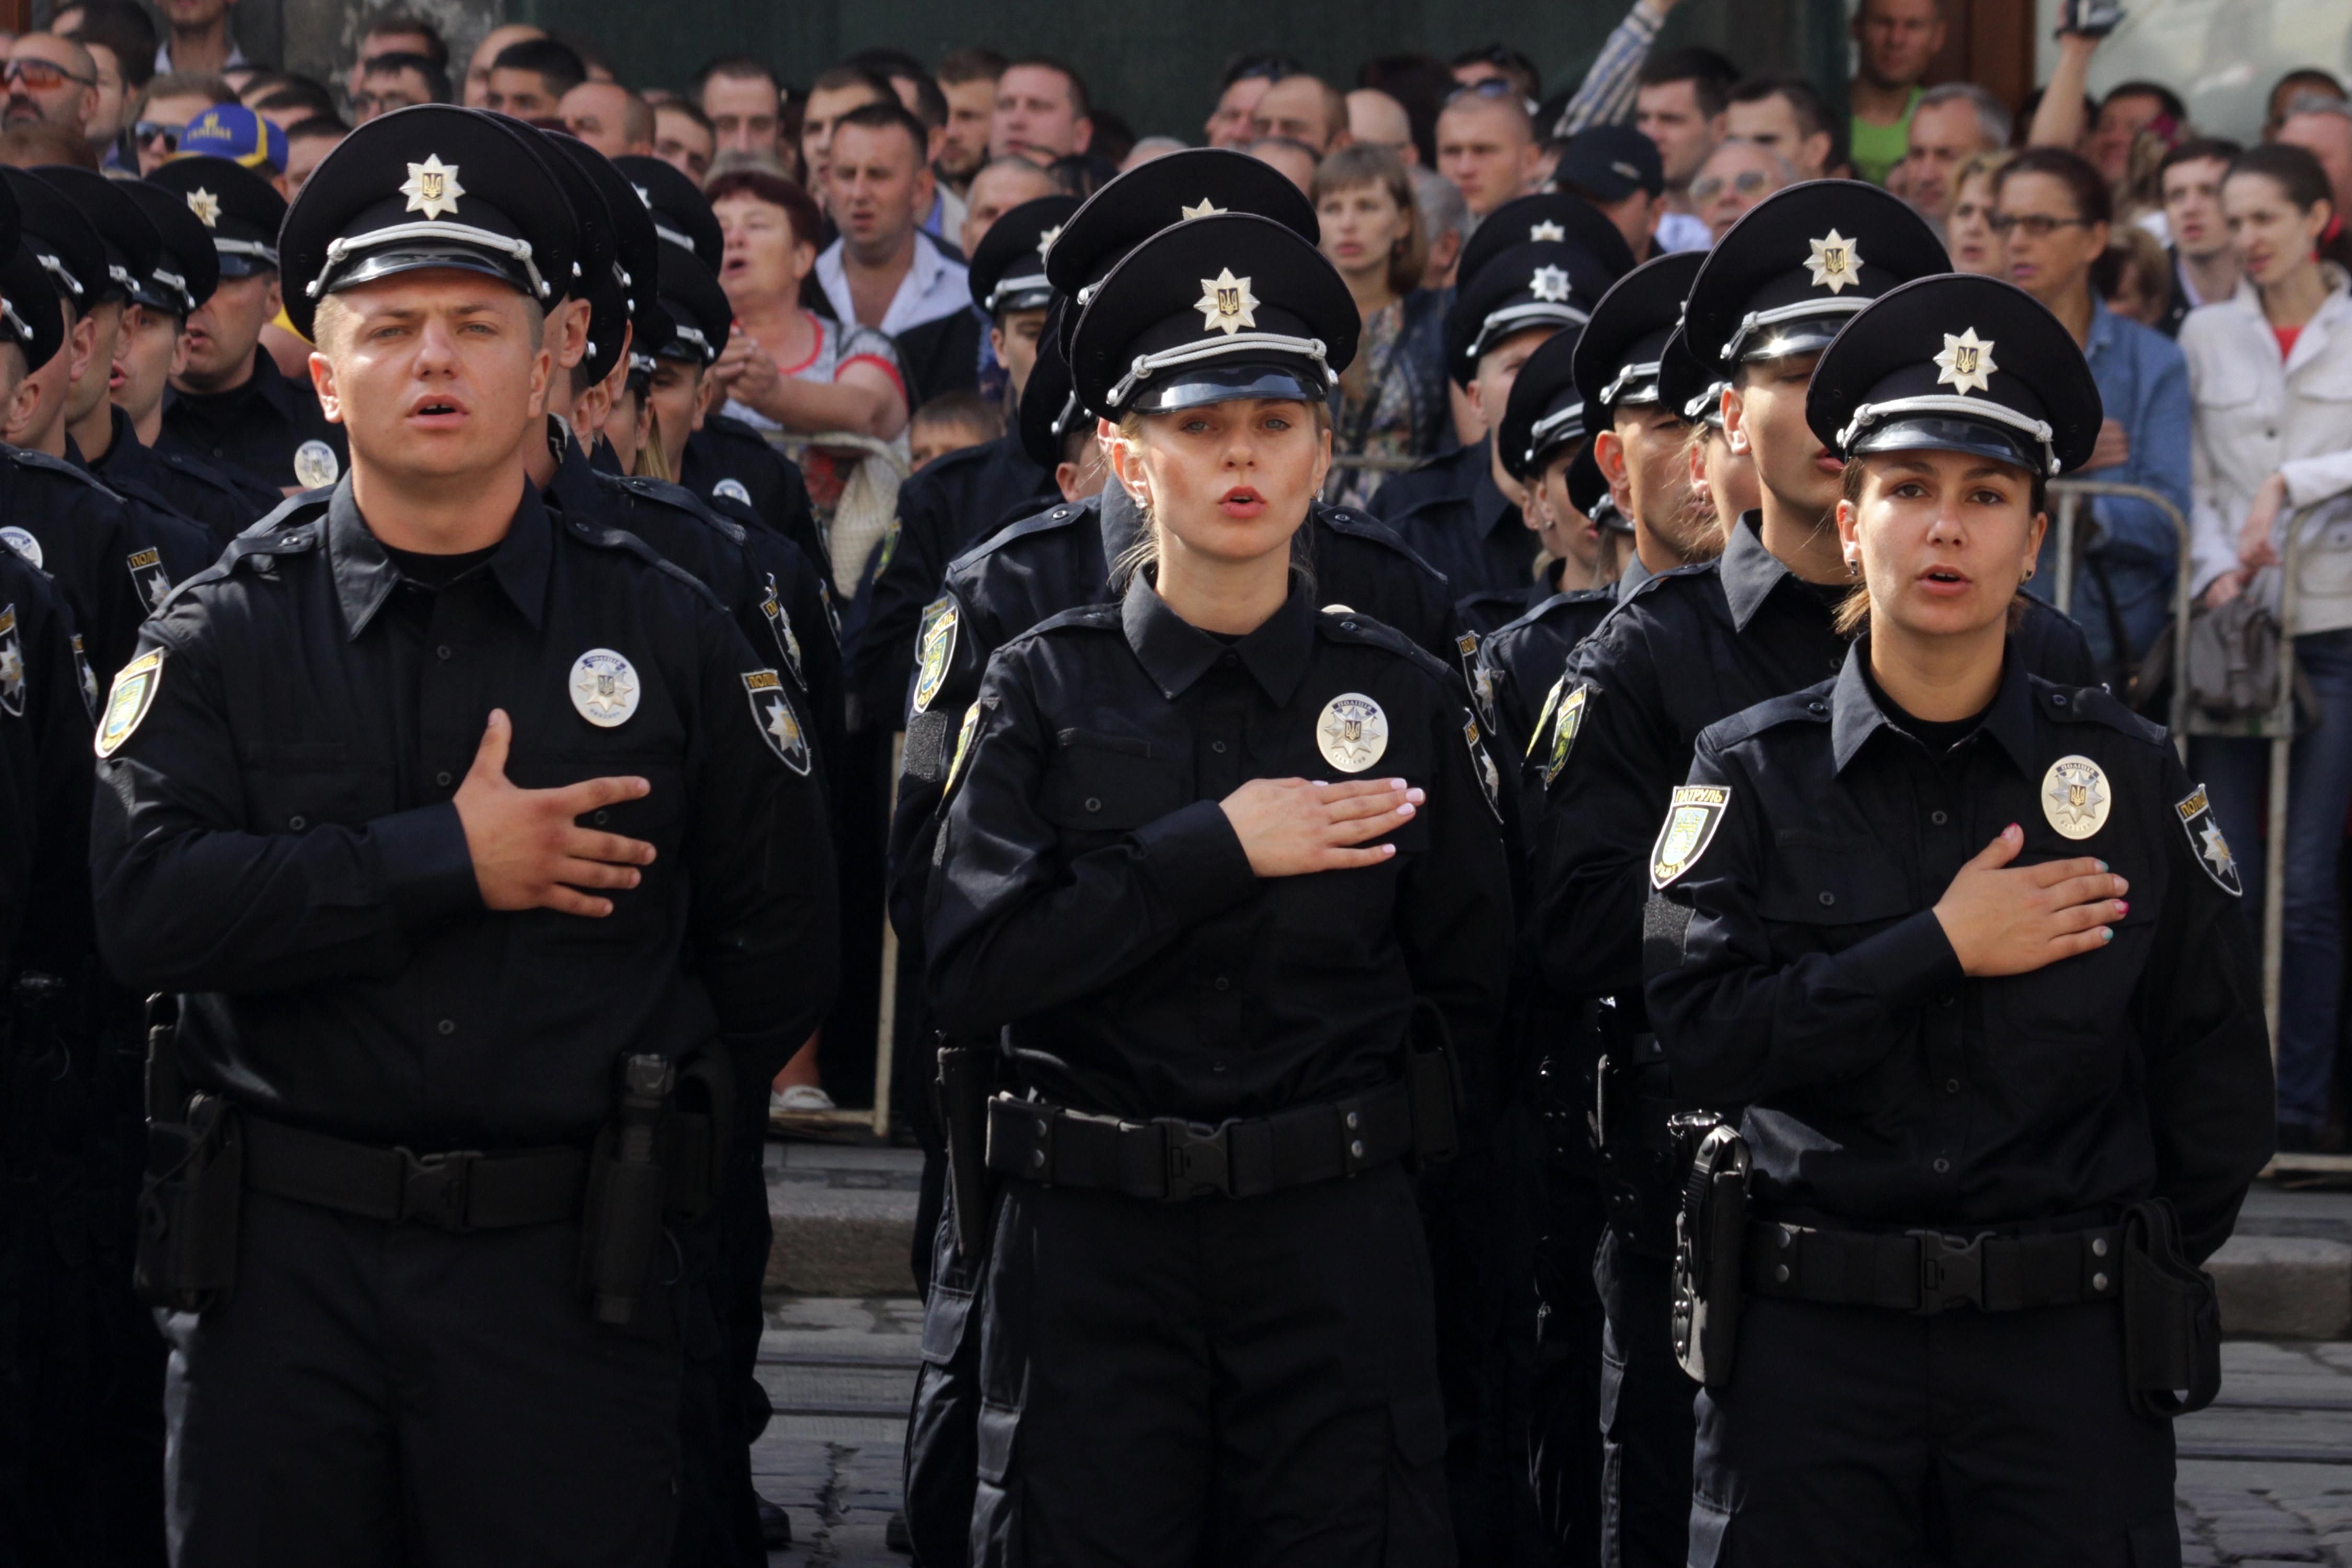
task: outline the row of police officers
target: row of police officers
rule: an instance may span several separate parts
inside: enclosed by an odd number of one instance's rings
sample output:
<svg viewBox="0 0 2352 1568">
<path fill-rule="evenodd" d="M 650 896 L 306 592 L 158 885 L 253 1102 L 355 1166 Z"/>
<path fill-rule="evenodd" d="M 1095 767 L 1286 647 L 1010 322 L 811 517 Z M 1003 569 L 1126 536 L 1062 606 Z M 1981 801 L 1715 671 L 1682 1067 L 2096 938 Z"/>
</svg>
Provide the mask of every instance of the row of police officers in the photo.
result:
<svg viewBox="0 0 2352 1568">
<path fill-rule="evenodd" d="M 1816 181 L 1761 203 L 1708 255 L 1633 265 L 1612 226 L 1571 196 L 1507 203 L 1465 247 L 1447 353 L 1491 432 L 1354 510 L 1326 505 L 1332 389 L 1357 351 L 1358 316 L 1296 188 L 1244 156 L 1190 152 L 1004 216 L 975 255 L 971 287 L 1018 390 L 1014 433 L 921 475 L 859 587 L 845 659 L 799 475 L 759 439 L 707 416 L 704 378 L 731 330 L 709 204 L 675 172 L 488 114 L 423 105 L 361 127 L 282 213 L 250 170 L 193 158 L 137 186 L 13 172 L 0 188 L 0 370 L 25 384 L 0 479 L 0 757 L 19 796 L 0 861 L 9 992 L 0 1526 L 30 1562 L 345 1563 L 760 1563 L 768 1524 L 752 1488 L 767 1083 L 833 1007 L 849 910 L 888 903 L 925 1077 L 924 1356 L 908 1428 L 905 1523 L 922 1563 L 2175 1562 L 2168 1416 L 2214 1394 L 2210 1255 L 2270 1147 L 2270 1077 L 2234 860 L 2165 736 L 2093 686 L 2080 630 L 2028 593 L 2053 478 L 2087 458 L 2098 395 L 2063 328 L 2006 284 L 1956 278 L 1919 219 L 1870 186 Z M 291 407 L 281 458 L 150 446 L 146 408 L 110 406 L 88 353 L 254 278 L 314 346 L 310 393 L 259 374 L 232 426 Z M 872 816 L 893 713 L 904 723 L 886 879 L 866 877 L 842 823 Z"/>
</svg>

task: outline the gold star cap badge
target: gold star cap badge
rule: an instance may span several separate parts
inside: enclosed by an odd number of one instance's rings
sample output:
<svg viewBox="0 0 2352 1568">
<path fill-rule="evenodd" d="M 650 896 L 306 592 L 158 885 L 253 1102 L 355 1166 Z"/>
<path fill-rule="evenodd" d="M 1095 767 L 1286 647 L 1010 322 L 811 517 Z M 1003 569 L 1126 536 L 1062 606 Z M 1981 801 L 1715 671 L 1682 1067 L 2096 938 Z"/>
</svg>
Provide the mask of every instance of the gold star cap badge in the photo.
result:
<svg viewBox="0 0 2352 1568">
<path fill-rule="evenodd" d="M 1536 268 L 1530 282 L 1530 289 L 1536 300 L 1548 302 L 1565 302 L 1570 298 L 1571 283 L 1569 273 L 1555 265 Z"/>
<path fill-rule="evenodd" d="M 198 187 L 187 194 L 185 200 L 190 211 L 207 227 L 216 227 L 222 210 L 219 196 L 202 187 Z"/>
<path fill-rule="evenodd" d="M 1858 284 L 1858 275 L 1863 264 L 1854 241 L 1847 238 L 1833 228 L 1825 237 L 1808 240 L 1811 252 L 1806 263 L 1813 287 L 1826 288 L 1833 296 L 1848 286 Z"/>
<path fill-rule="evenodd" d="M 1990 376 L 1999 369 L 1992 357 L 1993 340 L 1979 340 L 1971 325 L 1958 336 L 1943 333 L 1944 349 L 1933 358 L 1939 369 L 1938 384 L 1949 384 L 1962 396 L 1972 390 L 1990 392 Z"/>
<path fill-rule="evenodd" d="M 1203 313 L 1203 330 L 1218 330 L 1230 336 L 1244 329 L 1255 327 L 1254 307 L 1259 302 L 1252 292 L 1250 278 L 1236 279 L 1227 267 L 1213 279 L 1200 279 L 1204 293 L 1194 306 Z"/>
<path fill-rule="evenodd" d="M 1203 197 L 1198 205 L 1180 207 L 1181 219 L 1190 220 L 1224 214 L 1229 210 L 1214 205 L 1209 198 Z"/>
<path fill-rule="evenodd" d="M 407 211 L 423 213 L 428 220 L 457 212 L 459 200 L 466 193 L 458 179 L 458 165 L 443 163 L 436 154 L 431 154 L 422 163 L 407 163 L 408 178 L 397 188 L 407 199 Z"/>
</svg>

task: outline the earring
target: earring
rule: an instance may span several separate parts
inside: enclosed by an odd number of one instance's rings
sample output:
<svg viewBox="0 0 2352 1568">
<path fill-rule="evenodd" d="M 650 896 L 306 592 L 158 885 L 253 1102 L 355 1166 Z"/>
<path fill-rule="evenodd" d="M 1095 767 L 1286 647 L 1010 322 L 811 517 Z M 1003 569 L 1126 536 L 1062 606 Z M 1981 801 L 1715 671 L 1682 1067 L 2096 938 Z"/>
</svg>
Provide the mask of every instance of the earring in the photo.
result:
<svg viewBox="0 0 2352 1568">
<path fill-rule="evenodd" d="M 2035 565 L 2028 565 L 2024 572 L 2023 577 L 2025 581 L 2032 581 L 2038 569 Z"/>
<path fill-rule="evenodd" d="M 1859 577 L 1859 564 L 1857 560 L 1849 559 L 1844 563 L 1849 577 Z"/>
</svg>

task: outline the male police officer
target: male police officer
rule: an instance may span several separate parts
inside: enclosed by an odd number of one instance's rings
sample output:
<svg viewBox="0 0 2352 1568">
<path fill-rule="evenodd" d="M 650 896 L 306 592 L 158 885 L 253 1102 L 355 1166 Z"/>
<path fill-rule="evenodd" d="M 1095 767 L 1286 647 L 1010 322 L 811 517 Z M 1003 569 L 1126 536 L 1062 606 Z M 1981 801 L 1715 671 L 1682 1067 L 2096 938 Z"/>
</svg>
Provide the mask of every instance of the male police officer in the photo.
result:
<svg viewBox="0 0 2352 1568">
<path fill-rule="evenodd" d="M 521 131 L 457 108 L 420 108 L 370 122 L 329 156 L 281 236 L 291 319 L 320 346 L 310 363 L 322 406 L 351 433 L 353 465 L 332 491 L 290 504 L 171 600 L 114 684 L 101 720 L 101 822 L 93 832 L 101 948 L 128 979 L 187 994 L 175 1049 L 158 1050 L 156 1138 L 187 1152 L 152 1185 L 148 1287 L 180 1310 L 173 1501 L 184 1564 L 467 1559 L 646 1564 L 667 1552 L 676 1504 L 679 1374 L 662 1231 L 708 1211 L 722 1156 L 730 1058 L 800 1038 L 831 998 L 835 954 L 829 845 L 807 744 L 782 684 L 705 590 L 627 535 L 549 512 L 523 476 L 523 448 L 544 435 L 543 310 L 571 268 L 577 232 L 563 194 Z"/>
</svg>

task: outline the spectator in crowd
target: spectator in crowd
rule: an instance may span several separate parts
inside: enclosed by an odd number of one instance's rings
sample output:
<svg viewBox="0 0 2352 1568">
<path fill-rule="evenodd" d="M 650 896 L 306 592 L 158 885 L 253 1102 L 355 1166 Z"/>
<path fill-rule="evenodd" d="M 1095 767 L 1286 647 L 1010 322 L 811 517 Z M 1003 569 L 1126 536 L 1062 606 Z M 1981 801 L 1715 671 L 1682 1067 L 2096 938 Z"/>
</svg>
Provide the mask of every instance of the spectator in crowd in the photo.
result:
<svg viewBox="0 0 2352 1568">
<path fill-rule="evenodd" d="M 226 80 L 218 76 L 174 72 L 158 75 L 151 80 L 141 117 L 132 129 L 141 175 L 149 174 L 177 153 L 188 125 L 212 106 L 234 100 L 235 94 Z"/>
<path fill-rule="evenodd" d="M 2175 281 L 2168 248 L 2151 232 L 2137 224 L 2126 224 L 2113 231 L 2106 252 L 2093 268 L 2093 285 L 2099 298 L 2115 315 L 2171 335 L 2166 324 Z"/>
<path fill-rule="evenodd" d="M 801 160 L 807 175 L 807 188 L 828 211 L 831 207 L 830 158 L 832 143 L 839 124 L 847 115 L 864 107 L 896 103 L 896 94 L 885 79 L 854 62 L 833 66 L 818 76 L 808 92 L 800 135 Z M 721 151 L 731 150 L 722 126 Z"/>
<path fill-rule="evenodd" d="M 2187 122 L 2186 108 L 2177 94 L 2160 83 L 2130 79 L 2110 89 L 2104 97 L 2093 101 L 2086 91 L 2089 68 L 2104 35 L 2065 30 L 2059 35 L 2057 58 L 2030 117 L 2026 144 L 2031 147 L 2054 147 L 2079 152 L 2092 162 L 2113 190 L 2120 191 L 2127 179 L 2133 145 L 2141 132 L 2155 130 L 2169 141 Z"/>
<path fill-rule="evenodd" d="M 98 79 L 99 106 L 85 131 L 101 154 L 101 167 L 129 173 L 136 170 L 136 152 L 128 134 L 142 106 L 148 85 L 153 77 L 157 38 L 153 22 L 146 10 L 132 0 L 91 0 L 87 4 L 58 10 L 54 30 L 82 44 L 90 52 Z"/>
<path fill-rule="evenodd" d="M 100 106 L 97 67 L 89 49 L 77 41 L 47 33 L 29 33 L 17 37 L 10 47 L 5 68 L 7 94 L 0 122 L 11 127 L 30 122 L 47 122 L 85 137 Z"/>
<path fill-rule="evenodd" d="M 703 67 L 695 79 L 693 99 L 715 136 L 711 157 L 721 152 L 740 151 L 771 157 L 782 163 L 782 108 L 783 95 L 779 80 L 766 65 L 747 57 L 736 56 L 715 60 Z M 816 169 L 803 161 L 813 184 L 819 180 Z"/>
<path fill-rule="evenodd" d="M 2280 542 L 2286 525 L 2302 525 L 2294 634 L 2298 677 L 2316 704 L 2315 723 L 2293 742 L 2288 784 L 2285 856 L 2284 968 L 2277 1027 L 2278 1148 L 2290 1152 L 2315 1149 L 2327 1117 L 2342 980 L 2338 866 L 2352 795 L 2352 607 L 2340 522 L 2352 488 L 2352 401 L 2342 395 L 2352 337 L 2352 300 L 2343 271 L 2314 258 L 2320 237 L 2337 216 L 2330 183 L 2307 150 L 2272 143 L 2247 150 L 2233 160 L 2222 185 L 2222 205 L 2247 289 L 2189 314 L 2179 337 L 2198 392 L 2194 435 L 2194 585 L 2209 606 L 2252 591 L 2274 597 Z M 2209 786 L 2217 826 L 2235 837 L 2250 909 L 2263 908 L 2260 803 L 2266 799 L 2267 742 L 2197 737 L 2189 762 Z"/>
<path fill-rule="evenodd" d="M 1637 265 L 1653 256 L 1657 229 L 1666 209 L 1662 163 L 1654 143 L 1629 125 L 1601 125 L 1578 132 L 1562 149 L 1550 183 L 1553 188 L 1583 197 L 1608 216 L 1623 236 Z"/>
<path fill-rule="evenodd" d="M 394 11 L 377 16 L 367 24 L 362 33 L 345 84 L 345 97 L 356 102 L 368 62 L 380 56 L 388 54 L 424 55 L 446 77 L 449 58 L 448 46 L 436 24 L 413 12 Z"/>
<path fill-rule="evenodd" d="M 1360 66 L 1356 86 L 1384 91 L 1404 107 L 1412 128 L 1412 137 L 1423 166 L 1434 169 L 1436 163 L 1435 126 L 1443 107 L 1459 87 L 1447 66 L 1432 56 L 1408 53 L 1379 57 Z"/>
<path fill-rule="evenodd" d="M 1249 154 L 1278 170 L 1306 195 L 1311 194 L 1318 161 L 1314 150 L 1304 143 L 1286 137 L 1265 137 L 1252 142 L 1246 150 Z"/>
<path fill-rule="evenodd" d="M 1345 94 L 1349 142 L 1356 144 L 1383 146 L 1396 152 L 1408 167 L 1420 164 L 1419 152 L 1412 140 L 1411 120 L 1403 106 L 1389 94 L 1373 89 L 1358 89 Z"/>
<path fill-rule="evenodd" d="M 47 163 L 63 163 L 96 171 L 96 156 L 85 139 L 73 130 L 35 120 L 0 130 L 0 166 L 30 169 Z"/>
<path fill-rule="evenodd" d="M 161 7 L 170 33 L 155 55 L 154 68 L 157 72 L 194 72 L 225 75 L 253 68 L 229 32 L 228 16 L 236 0 L 163 0 Z"/>
<path fill-rule="evenodd" d="M 564 44 L 551 37 L 520 41 L 505 48 L 493 61 L 485 107 L 534 122 L 556 122 L 562 96 L 586 79 L 586 67 L 578 53 Z"/>
<path fill-rule="evenodd" d="M 1692 185 L 1692 197 L 1701 220 L 1706 224 L 1710 243 L 1719 240 L 1740 216 L 1778 190 L 1796 182 L 1797 174 L 1787 161 L 1770 148 L 1744 137 L 1727 136 L 1711 152 Z"/>
<path fill-rule="evenodd" d="M 1896 164 L 1905 161 L 1915 145 L 1913 115 L 1923 106 L 1926 91 L 1921 84 L 1948 36 L 1943 0 L 1861 0 L 1852 22 L 1858 68 L 1849 86 L 1852 159 L 1858 177 L 1883 185 Z M 2006 128 L 1994 146 L 2007 145 Z"/>
<path fill-rule="evenodd" d="M 1507 84 L 1531 111 L 1542 96 L 1540 73 L 1527 54 L 1497 42 L 1458 54 L 1449 64 L 1454 81 L 1462 87 L 1475 88 L 1485 82 Z"/>
<path fill-rule="evenodd" d="M 2352 213 L 2352 103 L 2338 96 L 2304 95 L 2292 102 L 2273 141 L 2305 149 L 2315 158 L 2328 179 L 2334 209 L 2340 218 L 2330 237 L 2342 235 L 2345 223 L 2352 220 L 2342 216 Z"/>
<path fill-rule="evenodd" d="M 1286 56 L 1245 56 L 1227 68 L 1216 103 L 1203 127 L 1205 145 L 1239 150 L 1255 139 L 1253 118 L 1257 102 L 1274 80 L 1304 72 L 1306 67 Z"/>
<path fill-rule="evenodd" d="M 2291 107 L 2297 100 L 2309 95 L 2343 100 L 2348 96 L 2342 81 L 2331 73 L 2313 67 L 2289 70 L 2277 80 L 2267 96 L 2262 141 L 2276 140 L 2276 134 Z"/>
<path fill-rule="evenodd" d="M 671 99 L 654 105 L 655 127 L 654 155 L 682 172 L 698 186 L 706 179 L 717 152 L 717 135 L 712 122 L 697 104 L 682 99 Z"/>
<path fill-rule="evenodd" d="M 959 390 L 940 395 L 925 402 L 913 415 L 908 426 L 910 468 L 918 472 L 938 458 L 997 439 L 1004 433 L 1002 408 L 973 391 Z"/>
<path fill-rule="evenodd" d="M 2090 162 L 2061 148 L 2032 148 L 2006 163 L 1996 177 L 1993 226 L 2001 235 L 2009 279 L 2048 307 L 2084 348 L 2105 411 L 2097 444 L 2080 477 L 2152 489 L 2189 510 L 2191 405 L 2187 368 L 2178 347 L 2158 331 L 2116 315 L 2101 303 L 2093 288 L 2093 269 L 2109 246 L 2113 211 L 2109 185 Z M 2074 547 L 2082 552 L 2069 611 L 2082 624 L 2095 658 L 2118 689 L 2169 616 L 2179 540 L 2170 521 L 2149 502 L 2103 496 L 2086 506 Z M 2042 574 L 2032 586 L 2046 592 L 2054 584 L 2058 531 L 2053 526 L 2044 543 Z"/>
<path fill-rule="evenodd" d="M 503 51 L 516 43 L 550 37 L 545 29 L 526 24 L 503 24 L 487 32 L 469 58 L 462 90 L 462 101 L 467 108 L 488 107 L 489 78 L 493 64 Z"/>
<path fill-rule="evenodd" d="M 562 99 L 557 110 L 566 130 L 573 136 L 610 158 L 628 154 L 649 155 L 655 152 L 655 116 L 651 105 L 636 93 L 616 83 L 587 81 L 572 88 Z"/>
<path fill-rule="evenodd" d="M 361 124 L 398 109 L 421 103 L 447 101 L 451 85 L 446 72 L 428 57 L 421 54 L 383 53 L 370 58 L 360 72 L 359 86 L 352 100 L 355 121 Z"/>
<path fill-rule="evenodd" d="M 1951 82 L 1921 91 L 1910 113 L 1907 133 L 1907 151 L 1901 165 L 1904 197 L 1942 233 L 1948 229 L 1958 171 L 1972 158 L 2008 148 L 2014 125 L 2008 109 L 1988 90 L 1973 83 Z M 1858 171 L 1862 153 L 1856 153 Z"/>
<path fill-rule="evenodd" d="M 1658 146 L 1664 174 L 1667 212 L 1659 224 L 1658 241 L 1661 250 L 1705 249 L 1712 241 L 1690 194 L 1700 167 L 1724 134 L 1729 88 L 1737 74 L 1727 59 L 1709 49 L 1687 48 L 1652 58 L 1643 68 L 1635 96 L 1634 125 Z"/>
<path fill-rule="evenodd" d="M 350 133 L 351 126 L 332 115 L 320 115 L 296 122 L 286 129 L 289 163 L 283 179 L 289 202 L 299 195 L 316 168 L 341 141 Z"/>
<path fill-rule="evenodd" d="M 1954 270 L 1986 276 L 2007 278 L 2007 265 L 2002 240 L 1993 226 L 1994 188 L 1999 172 L 2013 154 L 2006 150 L 1976 155 L 1960 165 L 1952 177 L 1950 203 L 1944 233 Z"/>
<path fill-rule="evenodd" d="M 1119 172 L 1123 174 L 1152 159 L 1187 149 L 1189 144 L 1178 138 L 1168 136 L 1150 136 L 1138 141 L 1119 164 Z"/>
<path fill-rule="evenodd" d="M 289 79 L 272 85 L 268 90 L 249 99 L 249 106 L 281 129 L 289 129 L 295 123 L 316 117 L 340 118 L 332 91 L 322 84 L 303 79 Z"/>
<path fill-rule="evenodd" d="M 1420 287 L 1428 259 L 1410 170 L 1392 149 L 1359 144 L 1332 153 L 1316 170 L 1310 193 L 1321 226 L 1321 247 L 1346 281 L 1362 321 L 1356 358 L 1342 376 L 1332 441 L 1335 455 L 1417 459 L 1435 452 L 1450 423 L 1443 294 Z M 1333 467 L 1324 495 L 1334 503 L 1362 507 L 1392 470 Z"/>
<path fill-rule="evenodd" d="M 1726 115 L 1726 134 L 1751 142 L 1786 161 L 1799 181 L 1821 178 L 1828 173 L 1836 141 L 1825 108 L 1811 86 L 1795 77 L 1774 77 L 1744 81 L 1732 90 Z"/>
<path fill-rule="evenodd" d="M 1020 155 L 1043 163 L 1087 151 L 1091 142 L 1090 100 L 1085 84 L 1075 69 L 1059 61 L 1038 56 L 1013 61 L 999 79 L 990 135 L 991 156 Z"/>
<path fill-rule="evenodd" d="M 952 51 L 941 60 L 934 79 L 948 107 L 945 132 L 933 161 L 934 171 L 945 187 L 962 197 L 989 155 L 989 139 L 1000 79 L 1007 64 L 1003 57 L 987 48 L 967 47 Z"/>
<path fill-rule="evenodd" d="M 1444 289 L 1453 287 L 1454 268 L 1471 226 L 1470 213 L 1459 188 L 1451 181 L 1426 167 L 1415 167 L 1410 171 L 1421 230 L 1427 239 L 1427 258 L 1421 286 L 1431 290 Z"/>
<path fill-rule="evenodd" d="M 1301 72 L 1270 83 L 1254 109 L 1251 121 L 1255 141 L 1283 137 L 1305 146 L 1318 158 L 1349 141 L 1350 122 L 1346 97 L 1321 79 Z"/>
<path fill-rule="evenodd" d="M 2195 139 L 2168 150 L 2159 168 L 2159 183 L 2171 259 L 2165 286 L 2165 307 L 2158 325 L 2173 337 L 2190 310 L 2230 298 L 2238 289 L 2241 274 L 2221 205 L 2221 184 L 2231 162 L 2242 149 L 2236 142 L 2219 139 Z"/>
<path fill-rule="evenodd" d="M 931 203 L 919 219 L 919 227 L 934 238 L 952 242 L 965 217 L 962 199 L 937 177 L 937 161 L 945 142 L 949 114 L 947 100 L 935 81 L 912 57 L 897 50 L 878 49 L 864 51 L 854 60 L 880 74 L 891 87 L 900 105 L 920 123 L 927 134 L 925 163 L 933 173 Z"/>
<path fill-rule="evenodd" d="M 1680 0 L 1635 0 L 1624 18 L 1602 43 L 1584 78 L 1555 118 L 1547 110 L 1538 118 L 1550 126 L 1550 140 L 1562 142 L 1594 126 L 1629 122 L 1636 118 L 1640 80 L 1660 28 Z"/>
<path fill-rule="evenodd" d="M 1012 208 L 1056 192 L 1057 187 L 1050 174 L 1025 158 L 1008 156 L 991 159 L 974 176 L 970 188 L 965 218 L 958 242 L 966 258 L 975 254 L 980 243 L 995 221 Z"/>
<path fill-rule="evenodd" d="M 1516 90 L 1483 91 L 1476 86 L 1460 86 L 1439 117 L 1437 128 L 1437 170 L 1457 186 L 1474 219 L 1482 216 L 1503 203 L 1527 193 L 1540 153 L 1527 105 Z"/>
<path fill-rule="evenodd" d="M 947 258 L 917 221 L 932 205 L 933 185 L 924 127 L 895 101 L 861 107 L 843 117 L 830 148 L 833 215 L 842 235 L 816 259 L 815 275 L 837 320 L 866 325 L 890 336 L 966 310 L 970 302 L 966 267 Z"/>
</svg>

